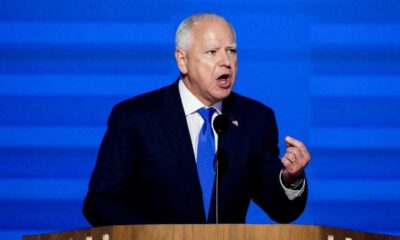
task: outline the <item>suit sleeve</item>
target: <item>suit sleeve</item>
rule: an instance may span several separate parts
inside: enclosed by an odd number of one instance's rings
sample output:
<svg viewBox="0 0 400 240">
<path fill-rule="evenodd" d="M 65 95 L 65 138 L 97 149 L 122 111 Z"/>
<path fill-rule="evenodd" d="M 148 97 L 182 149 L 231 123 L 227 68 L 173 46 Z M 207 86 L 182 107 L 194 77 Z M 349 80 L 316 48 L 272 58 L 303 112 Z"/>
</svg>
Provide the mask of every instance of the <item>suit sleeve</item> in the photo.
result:
<svg viewBox="0 0 400 240">
<path fill-rule="evenodd" d="M 264 114 L 263 123 L 263 139 L 261 144 L 259 147 L 259 153 L 256 165 L 256 172 L 254 180 L 254 191 L 253 200 L 275 221 L 281 223 L 288 223 L 293 221 L 299 217 L 304 210 L 306 203 L 308 191 L 306 183 L 304 192 L 298 197 L 293 200 L 289 200 L 279 180 L 279 175 L 282 168 L 282 164 L 279 157 L 278 138 L 278 133 L 277 126 L 274 114 L 272 110 L 268 109 Z"/>
<path fill-rule="evenodd" d="M 144 222 L 143 215 L 139 212 L 140 206 L 140 200 L 134 196 L 140 190 L 135 185 L 135 174 L 134 170 L 138 155 L 138 146 L 136 133 L 134 128 L 134 124 L 127 110 L 118 104 L 111 112 L 108 123 L 108 127 L 99 150 L 97 161 L 92 175 L 90 180 L 88 192 L 84 202 L 83 213 L 92 226 L 97 226 L 131 224 L 139 224 Z"/>
</svg>

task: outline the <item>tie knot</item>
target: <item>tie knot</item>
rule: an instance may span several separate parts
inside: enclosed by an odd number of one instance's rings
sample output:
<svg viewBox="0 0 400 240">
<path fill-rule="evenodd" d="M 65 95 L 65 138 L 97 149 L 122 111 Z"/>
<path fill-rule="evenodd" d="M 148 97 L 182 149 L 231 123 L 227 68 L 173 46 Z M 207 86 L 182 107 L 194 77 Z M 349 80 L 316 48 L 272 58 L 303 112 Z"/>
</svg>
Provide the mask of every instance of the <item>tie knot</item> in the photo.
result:
<svg viewBox="0 0 400 240">
<path fill-rule="evenodd" d="M 198 111 L 203 119 L 206 123 L 211 123 L 212 117 L 215 110 L 213 107 L 207 108 L 204 107 L 198 110 Z"/>
</svg>

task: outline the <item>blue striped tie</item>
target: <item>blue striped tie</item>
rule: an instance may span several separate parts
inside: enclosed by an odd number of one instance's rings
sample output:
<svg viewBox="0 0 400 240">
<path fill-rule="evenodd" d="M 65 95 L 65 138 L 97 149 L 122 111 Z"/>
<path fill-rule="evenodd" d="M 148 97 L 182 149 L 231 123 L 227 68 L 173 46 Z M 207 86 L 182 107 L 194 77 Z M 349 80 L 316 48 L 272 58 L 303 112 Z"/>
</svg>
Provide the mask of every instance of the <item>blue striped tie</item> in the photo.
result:
<svg viewBox="0 0 400 240">
<path fill-rule="evenodd" d="M 209 208 L 211 199 L 214 181 L 214 168 L 215 146 L 214 135 L 212 127 L 212 117 L 214 112 L 214 108 L 202 108 L 198 110 L 198 111 L 203 119 L 204 123 L 200 131 L 198 140 L 197 155 L 197 166 L 198 174 L 202 189 L 203 202 L 206 218 L 207 220 L 208 216 Z"/>
</svg>

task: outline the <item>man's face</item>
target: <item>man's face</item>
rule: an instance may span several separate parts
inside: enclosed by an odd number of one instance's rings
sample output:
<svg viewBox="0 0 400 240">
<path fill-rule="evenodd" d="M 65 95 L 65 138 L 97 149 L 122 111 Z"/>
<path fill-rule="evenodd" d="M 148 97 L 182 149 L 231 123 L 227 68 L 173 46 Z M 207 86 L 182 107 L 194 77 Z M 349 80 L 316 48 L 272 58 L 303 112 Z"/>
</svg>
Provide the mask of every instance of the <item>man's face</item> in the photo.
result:
<svg viewBox="0 0 400 240">
<path fill-rule="evenodd" d="M 230 93 L 235 82 L 237 70 L 237 48 L 233 34 L 230 28 L 226 22 L 220 19 L 214 19 L 199 21 L 193 24 L 192 29 L 191 41 L 187 50 L 183 50 L 177 49 L 176 54 L 177 62 L 183 76 L 183 81 L 188 89 L 204 104 L 208 106 L 212 105 L 226 98 Z"/>
</svg>

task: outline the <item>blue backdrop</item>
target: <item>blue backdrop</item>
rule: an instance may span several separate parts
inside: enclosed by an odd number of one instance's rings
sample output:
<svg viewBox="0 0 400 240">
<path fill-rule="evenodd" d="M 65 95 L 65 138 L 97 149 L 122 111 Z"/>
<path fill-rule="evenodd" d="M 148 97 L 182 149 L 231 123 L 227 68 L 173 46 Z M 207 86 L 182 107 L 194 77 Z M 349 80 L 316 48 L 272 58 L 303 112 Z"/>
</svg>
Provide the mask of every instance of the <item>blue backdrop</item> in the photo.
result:
<svg viewBox="0 0 400 240">
<path fill-rule="evenodd" d="M 173 58 L 175 29 L 183 18 L 197 12 L 216 12 L 225 16 L 236 27 L 239 49 L 239 72 L 235 91 L 254 98 L 274 108 L 280 129 L 280 140 L 287 134 L 302 139 L 310 148 L 313 158 L 308 168 L 310 195 L 306 211 L 295 223 L 333 226 L 365 231 L 400 235 L 400 1 L 394 0 L 268 0 L 245 1 L 241 0 L 219 1 L 212 0 L 146 1 L 112 0 L 0 0 L 0 239 L 20 239 L 22 234 L 39 233 L 89 227 L 81 212 L 82 202 L 111 107 L 121 100 L 172 83 L 179 74 Z M 268 223 L 272 221 L 253 204 L 246 219 L 250 223 Z"/>
</svg>

